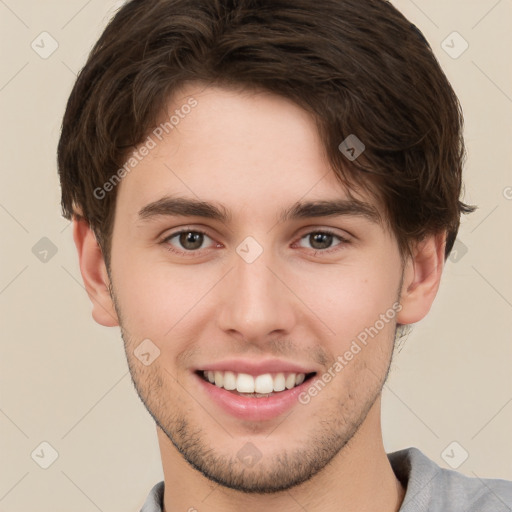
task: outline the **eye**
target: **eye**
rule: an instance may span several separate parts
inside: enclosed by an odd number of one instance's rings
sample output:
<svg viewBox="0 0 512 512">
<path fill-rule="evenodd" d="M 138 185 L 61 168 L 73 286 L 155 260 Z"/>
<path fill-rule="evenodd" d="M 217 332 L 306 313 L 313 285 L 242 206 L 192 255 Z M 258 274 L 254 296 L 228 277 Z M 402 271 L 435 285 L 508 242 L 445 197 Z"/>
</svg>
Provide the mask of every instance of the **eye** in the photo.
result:
<svg viewBox="0 0 512 512">
<path fill-rule="evenodd" d="M 179 254 L 194 253 L 201 249 L 206 238 L 213 242 L 213 241 L 205 232 L 197 230 L 185 229 L 172 234 L 166 237 L 162 242 L 164 244 L 168 246 L 168 250 Z M 175 238 L 176 242 L 172 242 Z M 177 248 L 176 244 L 179 244 Z"/>
<path fill-rule="evenodd" d="M 196 229 L 183 229 L 165 237 L 161 243 L 165 246 L 167 250 L 181 256 L 192 256 L 199 255 L 202 249 L 207 249 L 203 246 L 208 239 L 210 242 L 210 247 L 222 247 L 222 244 L 217 243 L 203 231 Z M 317 253 L 328 254 L 342 249 L 344 245 L 349 244 L 350 240 L 338 234 L 325 229 L 310 232 L 302 236 L 294 245 L 305 248 L 309 248 Z M 338 243 L 333 246 L 333 242 L 337 239 Z"/>
<path fill-rule="evenodd" d="M 314 249 L 312 250 L 328 253 L 337 250 L 338 247 L 349 243 L 349 240 L 340 235 L 328 230 L 320 230 L 316 231 L 312 231 L 301 237 L 299 242 L 299 246 Z M 341 242 L 332 247 L 333 239 L 337 239 Z M 302 241 L 310 244 L 309 247 L 301 244 Z"/>
</svg>

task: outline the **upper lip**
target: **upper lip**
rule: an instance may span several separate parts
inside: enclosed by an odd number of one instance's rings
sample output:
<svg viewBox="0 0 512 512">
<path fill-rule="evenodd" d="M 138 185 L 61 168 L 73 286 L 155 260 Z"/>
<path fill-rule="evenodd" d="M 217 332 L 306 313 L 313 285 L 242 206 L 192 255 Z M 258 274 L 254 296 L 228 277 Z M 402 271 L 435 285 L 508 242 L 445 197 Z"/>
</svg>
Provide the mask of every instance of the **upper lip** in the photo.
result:
<svg viewBox="0 0 512 512">
<path fill-rule="evenodd" d="M 255 376 L 267 373 L 316 373 L 315 369 L 300 364 L 282 360 L 274 359 L 267 359 L 259 361 L 252 359 L 229 359 L 213 363 L 208 363 L 203 366 L 196 368 L 196 371 L 232 371 L 236 373 L 243 373 Z"/>
</svg>

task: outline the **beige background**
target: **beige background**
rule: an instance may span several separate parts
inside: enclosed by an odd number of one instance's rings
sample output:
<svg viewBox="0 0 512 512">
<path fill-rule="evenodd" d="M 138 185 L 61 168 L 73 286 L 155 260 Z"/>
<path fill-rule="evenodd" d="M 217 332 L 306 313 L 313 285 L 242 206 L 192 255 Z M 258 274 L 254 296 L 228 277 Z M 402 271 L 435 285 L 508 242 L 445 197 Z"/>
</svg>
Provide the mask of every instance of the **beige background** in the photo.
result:
<svg viewBox="0 0 512 512">
<path fill-rule="evenodd" d="M 0 0 L 2 63 L 0 71 L 1 151 L 0 221 L 2 246 L 0 272 L 0 308 L 2 319 L 0 370 L 0 512 L 138 511 L 152 485 L 163 478 L 153 422 L 138 399 L 130 381 L 119 332 L 96 325 L 91 316 L 91 306 L 82 285 L 68 221 L 60 217 L 60 194 L 54 158 L 64 106 L 75 78 L 89 50 L 119 3 L 95 0 Z M 416 445 L 444 468 L 461 462 L 467 451 L 468 457 L 458 468 L 464 474 L 512 479 L 512 371 L 512 297 L 511 242 L 512 187 L 511 158 L 512 69 L 510 61 L 512 5 L 511 0 L 395 0 L 396 6 L 424 32 L 459 96 L 465 111 L 468 154 L 466 169 L 466 201 L 480 206 L 478 211 L 463 221 L 459 236 L 457 257 L 448 262 L 438 298 L 429 316 L 415 328 L 395 360 L 384 395 L 383 420 L 385 444 L 388 451 Z M 469 48 L 455 60 L 440 45 L 455 30 L 469 43 Z M 44 30 L 59 43 L 56 51 L 45 60 L 31 48 L 32 41 L 40 42 Z M 58 252 L 42 263 L 31 250 L 43 236 L 51 240 Z M 47 470 L 35 463 L 50 462 L 51 449 L 41 443 L 48 442 L 59 456 Z M 462 49 L 462 41 L 452 37 L 447 40 L 452 52 Z M 209 502 L 197 502 L 197 510 L 207 510 Z"/>
</svg>

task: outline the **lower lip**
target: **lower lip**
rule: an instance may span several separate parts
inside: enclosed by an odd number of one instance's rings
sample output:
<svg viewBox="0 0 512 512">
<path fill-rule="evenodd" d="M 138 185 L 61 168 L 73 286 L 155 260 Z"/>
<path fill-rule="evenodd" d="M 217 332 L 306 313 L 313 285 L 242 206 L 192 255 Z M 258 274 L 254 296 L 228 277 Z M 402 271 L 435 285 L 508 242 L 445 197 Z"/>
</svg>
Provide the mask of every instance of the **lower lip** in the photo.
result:
<svg viewBox="0 0 512 512">
<path fill-rule="evenodd" d="M 294 405 L 299 404 L 298 397 L 310 384 L 310 379 L 306 380 L 302 384 L 291 389 L 276 393 L 269 397 L 248 397 L 237 395 L 206 381 L 198 375 L 194 374 L 200 385 L 212 400 L 220 406 L 226 412 L 237 418 L 250 421 L 263 421 L 272 419 L 279 416 L 288 410 Z"/>
</svg>

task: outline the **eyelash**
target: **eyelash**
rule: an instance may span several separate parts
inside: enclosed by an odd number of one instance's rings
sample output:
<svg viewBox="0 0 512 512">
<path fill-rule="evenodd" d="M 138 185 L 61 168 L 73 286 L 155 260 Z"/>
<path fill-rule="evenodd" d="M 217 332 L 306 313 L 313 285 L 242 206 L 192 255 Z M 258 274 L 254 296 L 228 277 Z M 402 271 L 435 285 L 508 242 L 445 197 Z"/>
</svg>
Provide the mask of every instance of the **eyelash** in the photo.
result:
<svg viewBox="0 0 512 512">
<path fill-rule="evenodd" d="M 202 249 L 185 251 L 186 250 L 177 250 L 169 244 L 170 240 L 184 233 L 190 233 L 201 234 L 209 238 L 212 238 L 203 230 L 195 228 L 196 229 L 183 229 L 170 234 L 163 239 L 161 243 L 166 246 L 166 250 L 180 256 L 197 257 L 192 255 L 199 253 Z M 339 239 L 341 243 L 333 247 L 326 249 L 312 249 L 315 256 L 319 253 L 323 255 L 342 250 L 343 246 L 349 244 L 351 241 L 329 229 L 325 228 L 320 230 L 313 230 L 302 235 L 298 240 L 298 242 L 313 234 L 327 234 Z"/>
</svg>

